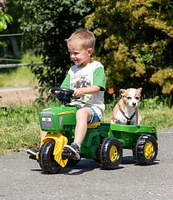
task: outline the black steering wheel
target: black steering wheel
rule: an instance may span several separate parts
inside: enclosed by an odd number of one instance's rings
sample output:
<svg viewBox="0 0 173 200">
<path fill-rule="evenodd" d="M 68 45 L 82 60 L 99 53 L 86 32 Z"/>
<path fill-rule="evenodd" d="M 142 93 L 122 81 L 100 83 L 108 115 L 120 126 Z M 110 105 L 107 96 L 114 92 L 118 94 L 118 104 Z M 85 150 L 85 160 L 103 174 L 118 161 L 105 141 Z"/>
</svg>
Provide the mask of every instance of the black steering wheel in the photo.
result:
<svg viewBox="0 0 173 200">
<path fill-rule="evenodd" d="M 74 92 L 74 90 L 67 88 L 59 87 L 55 87 L 50 89 L 51 93 L 55 94 L 59 101 L 61 101 L 62 104 L 69 103 L 71 102 L 72 96 Z"/>
</svg>

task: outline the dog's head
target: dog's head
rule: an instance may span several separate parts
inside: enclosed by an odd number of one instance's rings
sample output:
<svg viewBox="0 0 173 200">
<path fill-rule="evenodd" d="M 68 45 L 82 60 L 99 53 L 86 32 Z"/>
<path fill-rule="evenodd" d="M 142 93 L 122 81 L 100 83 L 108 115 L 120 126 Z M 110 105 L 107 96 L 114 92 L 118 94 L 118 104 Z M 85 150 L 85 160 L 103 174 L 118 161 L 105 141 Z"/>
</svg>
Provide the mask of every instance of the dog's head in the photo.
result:
<svg viewBox="0 0 173 200">
<path fill-rule="evenodd" d="M 119 90 L 122 100 L 123 98 L 124 104 L 128 107 L 135 107 L 133 108 L 137 107 L 141 97 L 142 88 L 136 88 L 138 89 L 132 88 L 128 88 L 130 89 L 121 89 Z"/>
</svg>

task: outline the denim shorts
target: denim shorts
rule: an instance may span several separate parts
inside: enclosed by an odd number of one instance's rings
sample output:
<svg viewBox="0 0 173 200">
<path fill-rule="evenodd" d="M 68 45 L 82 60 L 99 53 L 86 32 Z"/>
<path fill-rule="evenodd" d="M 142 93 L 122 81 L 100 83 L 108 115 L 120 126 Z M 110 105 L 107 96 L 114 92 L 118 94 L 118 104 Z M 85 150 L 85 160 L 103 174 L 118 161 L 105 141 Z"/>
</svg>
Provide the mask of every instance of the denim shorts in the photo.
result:
<svg viewBox="0 0 173 200">
<path fill-rule="evenodd" d="M 88 124 L 93 124 L 93 123 L 101 121 L 103 116 L 103 113 L 100 108 L 99 108 L 95 106 L 83 104 L 84 105 L 77 103 L 79 104 L 73 103 L 71 103 L 71 105 L 75 105 L 78 109 L 86 107 L 90 109 L 92 113 L 92 117 L 90 121 L 89 120 Z"/>
<path fill-rule="evenodd" d="M 92 114 L 92 118 L 91 119 L 88 123 L 89 124 L 93 124 L 93 123 L 101 121 L 103 115 L 100 109 L 94 106 L 90 107 L 91 106 L 84 106 L 87 107 L 91 110 Z"/>
</svg>

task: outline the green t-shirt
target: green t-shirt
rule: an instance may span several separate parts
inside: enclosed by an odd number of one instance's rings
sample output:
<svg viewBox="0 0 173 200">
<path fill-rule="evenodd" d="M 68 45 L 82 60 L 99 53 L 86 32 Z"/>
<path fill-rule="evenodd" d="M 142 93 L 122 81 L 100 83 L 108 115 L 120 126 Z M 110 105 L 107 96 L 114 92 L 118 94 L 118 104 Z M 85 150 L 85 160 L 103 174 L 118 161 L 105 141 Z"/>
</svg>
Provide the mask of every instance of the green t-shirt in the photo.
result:
<svg viewBox="0 0 173 200">
<path fill-rule="evenodd" d="M 74 65 L 70 68 L 66 77 L 61 85 L 61 87 L 69 88 L 73 90 L 77 89 L 77 88 L 94 86 L 95 85 L 100 86 L 101 90 L 98 92 L 94 94 L 87 94 L 83 95 L 80 99 L 80 101 L 85 103 L 86 104 L 87 104 L 99 107 L 103 112 L 105 108 L 103 101 L 104 93 L 105 88 L 106 90 L 106 79 L 103 65 L 99 62 L 97 61 L 93 61 L 92 63 L 82 68 L 80 68 L 76 65 Z"/>
</svg>

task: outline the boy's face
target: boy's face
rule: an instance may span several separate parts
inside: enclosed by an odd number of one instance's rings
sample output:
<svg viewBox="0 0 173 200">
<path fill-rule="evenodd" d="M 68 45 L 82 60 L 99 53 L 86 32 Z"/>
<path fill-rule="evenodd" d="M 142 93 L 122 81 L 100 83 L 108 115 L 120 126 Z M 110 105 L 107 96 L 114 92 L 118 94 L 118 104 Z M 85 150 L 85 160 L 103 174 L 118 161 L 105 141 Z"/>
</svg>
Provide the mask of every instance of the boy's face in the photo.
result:
<svg viewBox="0 0 173 200">
<path fill-rule="evenodd" d="M 83 46 L 79 44 L 73 45 L 75 44 L 68 44 L 68 48 L 70 55 L 71 60 L 77 65 L 80 67 L 84 67 L 89 63 L 91 63 L 91 56 L 93 52 L 93 49 L 91 48 L 85 49 L 87 48 L 81 47 Z"/>
</svg>

